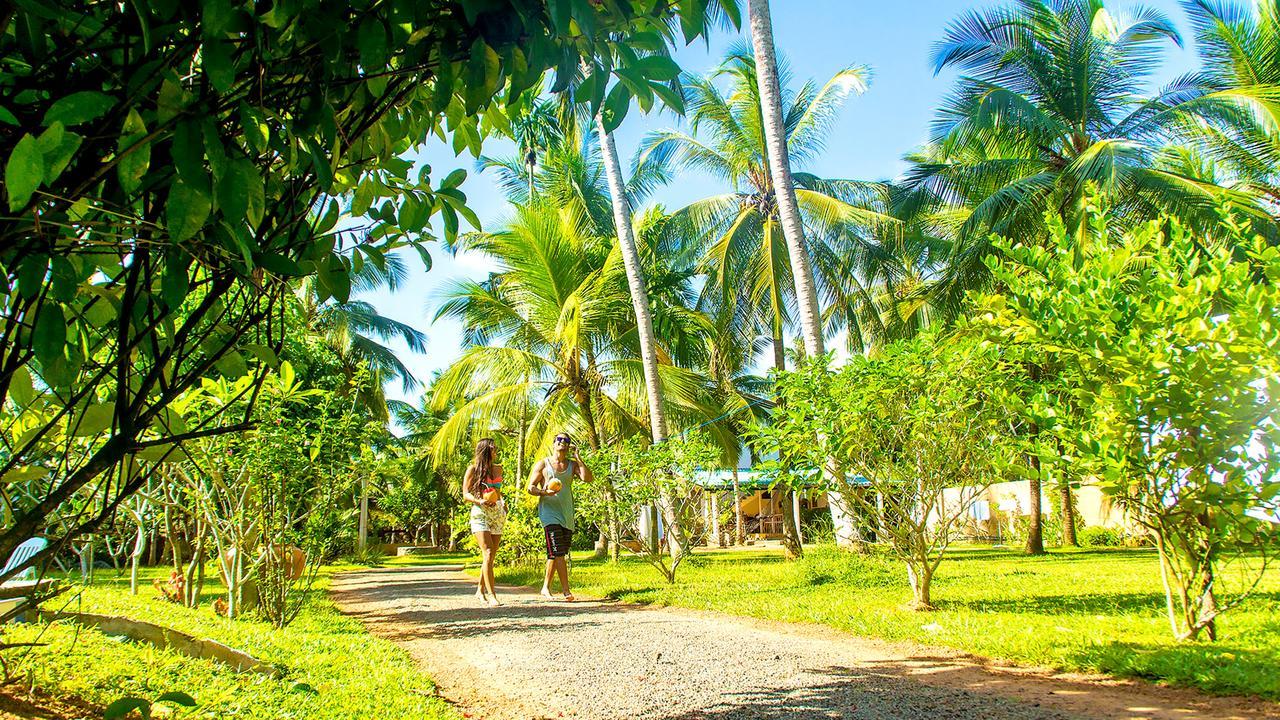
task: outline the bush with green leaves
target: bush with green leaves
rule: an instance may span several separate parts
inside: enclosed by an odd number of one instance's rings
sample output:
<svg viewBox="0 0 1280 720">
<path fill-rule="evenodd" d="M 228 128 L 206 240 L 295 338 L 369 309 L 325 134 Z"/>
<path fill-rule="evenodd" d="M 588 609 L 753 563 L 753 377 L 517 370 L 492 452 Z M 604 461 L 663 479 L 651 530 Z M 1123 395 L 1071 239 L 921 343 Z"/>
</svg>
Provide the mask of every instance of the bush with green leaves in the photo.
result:
<svg viewBox="0 0 1280 720">
<path fill-rule="evenodd" d="M 689 555 L 689 538 L 697 522 L 703 490 L 693 482 L 694 473 L 717 466 L 722 452 L 704 433 L 693 431 L 656 444 L 639 435 L 591 453 L 584 458 L 595 471 L 596 483 L 575 485 L 579 522 L 593 524 L 602 530 L 609 542 L 645 559 L 671 584 L 675 581 L 677 568 Z M 657 513 L 661 513 L 666 549 L 656 541 Z"/>
<path fill-rule="evenodd" d="M 1125 535 L 1120 529 L 1111 527 L 1089 526 L 1083 528 L 1079 534 L 1079 539 L 1082 546 L 1088 548 L 1115 547 L 1123 547 L 1126 543 Z"/>
<path fill-rule="evenodd" d="M 1214 235 L 1194 235 L 1175 220 L 1156 221 L 1119 233 L 1109 228 L 1103 209 L 1092 206 L 1088 226 L 1070 230 L 1051 218 L 1052 243 L 1033 247 L 996 240 L 1005 257 L 990 265 L 1001 290 L 979 298 L 977 324 L 1011 352 L 1040 354 L 1060 368 L 1061 411 L 1040 413 L 1040 422 L 1063 443 L 1062 457 L 1078 476 L 1091 476 L 1157 542 L 1171 630 L 1176 638 L 1215 637 L 1215 619 L 1248 597 L 1280 543 L 1280 480 L 1280 435 L 1274 407 L 1280 392 L 1280 250 L 1253 236 L 1226 211 Z M 1235 568 L 1229 575 L 1218 571 L 1228 561 Z"/>
<path fill-rule="evenodd" d="M 820 475 L 861 517 L 869 518 L 894 555 L 906 565 L 915 609 L 932 609 L 931 582 L 960 521 L 985 488 L 1001 479 L 1013 453 L 1012 432 L 999 390 L 1008 382 L 1008 371 L 995 349 L 967 335 L 927 333 L 915 339 L 888 344 L 875 357 L 855 356 L 837 372 L 830 371 L 826 357 L 809 362 L 798 371 L 779 374 L 776 385 L 779 401 L 769 424 L 754 427 L 751 440 L 759 452 L 776 454 L 777 459 L 764 464 L 785 484 L 798 487 Z M 817 471 L 832 461 L 847 477 Z"/>
<path fill-rule="evenodd" d="M 237 0 L 155 1 L 48 0 L 4 5 L 0 17 L 0 142 L 5 216 L 0 217 L 0 403 L 7 417 L 0 468 L 5 483 L 24 481 L 33 491 L 0 531 L 0 557 L 36 532 L 54 510 L 82 490 L 97 498 L 32 564 L 64 550 L 63 538 L 92 531 L 146 481 L 136 461 L 172 453 L 175 442 L 245 429 L 232 415 L 187 422 L 171 411 L 174 400 L 216 372 L 232 378 L 275 366 L 287 331 L 285 301 L 295 278 L 314 275 L 319 299 L 348 300 L 354 275 L 367 263 L 382 267 L 398 248 L 416 248 L 427 262 L 433 219 L 450 240 L 464 220 L 480 226 L 460 188 L 465 171 L 437 174 L 405 157 L 433 135 L 477 156 L 486 135 L 504 130 L 529 93 L 554 69 L 553 93 L 578 87 L 574 99 L 615 128 L 634 98 L 646 110 L 657 98 L 679 108 L 678 70 L 668 46 L 704 35 L 711 8 L 737 21 L 734 2 L 653 4 L 644 0 L 446 2 L 311 0 L 262 6 Z M 73 437 L 86 445 L 84 453 L 62 451 Z"/>
</svg>

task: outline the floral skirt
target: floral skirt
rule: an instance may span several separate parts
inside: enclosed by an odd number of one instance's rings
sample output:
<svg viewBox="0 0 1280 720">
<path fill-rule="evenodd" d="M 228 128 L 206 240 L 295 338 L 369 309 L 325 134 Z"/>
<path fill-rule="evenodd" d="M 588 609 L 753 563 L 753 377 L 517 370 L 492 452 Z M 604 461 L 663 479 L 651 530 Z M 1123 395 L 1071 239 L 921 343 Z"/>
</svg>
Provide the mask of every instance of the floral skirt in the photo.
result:
<svg viewBox="0 0 1280 720">
<path fill-rule="evenodd" d="M 500 499 L 494 506 L 473 506 L 470 513 L 470 528 L 473 533 L 488 532 L 494 535 L 501 535 L 506 522 L 507 514 L 504 501 Z"/>
</svg>

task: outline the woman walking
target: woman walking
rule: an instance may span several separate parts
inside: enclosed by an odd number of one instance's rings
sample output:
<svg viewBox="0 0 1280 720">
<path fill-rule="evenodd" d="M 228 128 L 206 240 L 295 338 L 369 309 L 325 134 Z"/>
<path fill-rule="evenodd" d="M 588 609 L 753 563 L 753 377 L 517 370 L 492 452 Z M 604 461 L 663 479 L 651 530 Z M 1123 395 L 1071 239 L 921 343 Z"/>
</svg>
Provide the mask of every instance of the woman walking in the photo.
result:
<svg viewBox="0 0 1280 720">
<path fill-rule="evenodd" d="M 493 606 L 501 605 L 496 594 L 493 565 L 507 516 L 505 504 L 501 496 L 503 469 L 497 462 L 498 451 L 493 438 L 484 438 L 477 443 L 471 465 L 467 468 L 462 485 L 463 499 L 473 505 L 470 514 L 470 526 L 482 553 L 482 566 L 476 598 Z"/>
</svg>

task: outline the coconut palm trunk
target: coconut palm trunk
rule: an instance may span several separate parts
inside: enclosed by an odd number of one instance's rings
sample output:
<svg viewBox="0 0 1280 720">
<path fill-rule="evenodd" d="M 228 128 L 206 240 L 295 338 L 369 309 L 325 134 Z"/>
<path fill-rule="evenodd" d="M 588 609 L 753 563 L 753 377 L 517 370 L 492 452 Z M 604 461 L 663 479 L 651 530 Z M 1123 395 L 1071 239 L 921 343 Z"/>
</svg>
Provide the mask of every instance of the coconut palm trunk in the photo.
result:
<svg viewBox="0 0 1280 720">
<path fill-rule="evenodd" d="M 615 227 L 636 319 L 643 371 L 648 399 L 651 434 L 654 444 L 666 441 L 667 433 L 657 361 L 656 348 L 648 297 L 631 219 L 631 210 L 622 178 L 621 166 L 612 134 L 607 129 L 602 118 L 597 116 L 596 121 L 605 172 L 610 192 Z M 666 524 L 669 550 L 673 559 L 683 555 L 685 548 L 685 541 L 674 513 L 674 504 L 665 492 L 659 500 Z"/>
<path fill-rule="evenodd" d="M 794 490 L 780 485 L 775 492 L 781 509 L 783 534 L 783 542 L 784 558 L 791 560 L 798 559 L 803 556 L 803 549 L 800 537 L 799 523 L 794 508 Z M 773 334 L 773 344 L 775 368 L 779 373 L 786 371 L 785 358 L 785 348 L 781 332 L 780 323 L 775 320 Z"/>
<path fill-rule="evenodd" d="M 787 247 L 794 280 L 801 327 L 807 356 L 815 359 L 825 354 L 820 313 L 814 278 L 805 239 L 790 166 L 770 12 L 768 0 L 748 0 L 751 34 L 755 58 L 768 163 L 780 220 Z M 850 547 L 856 542 L 852 518 L 839 493 L 828 491 L 828 500 L 837 542 Z"/>
</svg>

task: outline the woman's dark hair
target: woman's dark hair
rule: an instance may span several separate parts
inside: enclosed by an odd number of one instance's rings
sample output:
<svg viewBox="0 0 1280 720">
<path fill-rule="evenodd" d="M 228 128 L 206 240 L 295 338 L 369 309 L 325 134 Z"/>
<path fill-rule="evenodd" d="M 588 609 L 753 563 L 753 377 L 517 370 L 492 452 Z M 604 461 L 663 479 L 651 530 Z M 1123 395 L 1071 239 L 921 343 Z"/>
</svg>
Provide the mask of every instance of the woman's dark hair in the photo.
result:
<svg viewBox="0 0 1280 720">
<path fill-rule="evenodd" d="M 478 495 L 482 483 L 493 479 L 494 467 L 494 456 L 496 448 L 496 442 L 491 438 L 484 438 L 477 442 L 472 463 L 472 475 L 468 491 L 473 495 Z"/>
</svg>

